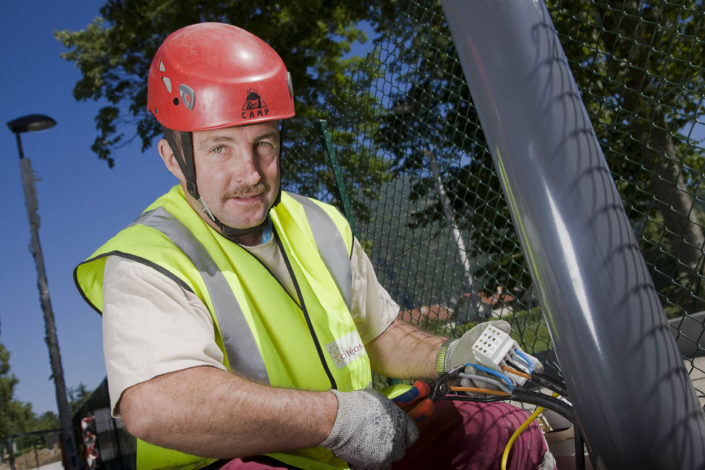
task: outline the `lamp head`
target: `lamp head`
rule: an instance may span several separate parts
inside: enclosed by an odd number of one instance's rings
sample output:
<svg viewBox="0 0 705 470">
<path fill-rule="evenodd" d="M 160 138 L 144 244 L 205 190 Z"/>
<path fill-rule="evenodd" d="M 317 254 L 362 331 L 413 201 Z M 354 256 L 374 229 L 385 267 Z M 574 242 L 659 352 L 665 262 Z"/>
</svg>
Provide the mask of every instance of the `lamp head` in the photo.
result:
<svg viewBox="0 0 705 470">
<path fill-rule="evenodd" d="M 56 121 L 52 118 L 45 115 L 37 114 L 26 115 L 8 122 L 7 125 L 13 133 L 20 133 L 43 130 L 50 128 L 56 125 Z"/>
</svg>

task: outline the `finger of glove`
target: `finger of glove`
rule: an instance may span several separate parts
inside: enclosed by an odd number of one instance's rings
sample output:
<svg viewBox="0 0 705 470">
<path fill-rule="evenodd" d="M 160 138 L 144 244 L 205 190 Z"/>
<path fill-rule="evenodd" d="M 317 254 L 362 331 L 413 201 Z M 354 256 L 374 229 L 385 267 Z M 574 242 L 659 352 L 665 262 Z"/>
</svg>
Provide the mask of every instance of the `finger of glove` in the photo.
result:
<svg viewBox="0 0 705 470">
<path fill-rule="evenodd" d="M 413 419 L 405 412 L 390 400 L 380 394 L 377 393 L 379 399 L 388 410 L 393 423 L 393 432 L 397 434 L 393 437 L 392 461 L 400 460 L 406 454 L 406 449 L 414 443 L 418 438 L 419 434 L 419 430 Z"/>
<path fill-rule="evenodd" d="M 333 450 L 335 455 L 351 464 L 356 468 L 384 468 L 390 466 L 393 460 L 404 456 L 409 438 L 415 440 L 414 427 L 418 431 L 414 422 L 397 406 L 390 400 L 373 390 L 363 390 L 351 392 L 332 391 L 338 399 L 339 405 L 335 423 L 328 438 L 320 444 Z"/>
<path fill-rule="evenodd" d="M 412 445 L 418 440 L 419 436 L 419 429 L 415 421 L 409 416 L 405 415 L 407 419 L 404 436 L 405 450 Z"/>
<path fill-rule="evenodd" d="M 501 330 L 502 331 L 507 334 L 511 334 L 511 324 L 504 320 L 494 320 L 492 321 L 486 322 L 487 325 L 490 325 Z"/>
<path fill-rule="evenodd" d="M 396 461 L 400 460 L 405 456 L 407 448 L 415 443 L 419 436 L 419 430 L 415 422 L 407 415 L 405 413 L 406 421 L 403 434 L 401 434 L 402 441 L 398 442 L 401 444 L 394 447 L 392 458 L 392 461 Z"/>
</svg>

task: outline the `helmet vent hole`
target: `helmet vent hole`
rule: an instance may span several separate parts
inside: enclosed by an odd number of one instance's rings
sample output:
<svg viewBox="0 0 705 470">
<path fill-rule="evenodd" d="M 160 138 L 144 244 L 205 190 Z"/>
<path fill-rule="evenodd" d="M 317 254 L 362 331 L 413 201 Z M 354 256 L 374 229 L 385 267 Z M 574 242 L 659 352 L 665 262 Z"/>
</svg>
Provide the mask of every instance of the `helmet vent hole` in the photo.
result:
<svg viewBox="0 0 705 470">
<path fill-rule="evenodd" d="M 167 77 L 162 77 L 163 84 L 164 84 L 166 88 L 168 93 L 171 94 L 172 88 L 170 79 Z"/>
<path fill-rule="evenodd" d="M 174 98 L 173 100 L 173 104 L 175 105 L 179 105 L 179 98 Z"/>
</svg>

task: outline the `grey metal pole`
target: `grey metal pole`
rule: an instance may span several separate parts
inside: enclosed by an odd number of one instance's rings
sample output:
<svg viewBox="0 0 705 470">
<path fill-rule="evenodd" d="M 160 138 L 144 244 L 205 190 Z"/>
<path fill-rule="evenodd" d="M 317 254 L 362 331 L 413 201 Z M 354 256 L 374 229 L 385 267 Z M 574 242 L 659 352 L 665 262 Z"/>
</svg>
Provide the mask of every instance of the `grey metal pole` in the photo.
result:
<svg viewBox="0 0 705 470">
<path fill-rule="evenodd" d="M 599 468 L 682 469 L 705 468 L 705 421 L 651 279 L 546 8 L 540 0 L 442 0 L 442 4 L 504 190 L 580 426 L 584 432 L 592 456 Z"/>
<path fill-rule="evenodd" d="M 48 347 L 53 380 L 55 385 L 55 391 L 60 422 L 62 429 L 62 439 L 70 470 L 78 469 L 77 452 L 67 397 L 63 371 L 53 311 L 52 309 L 43 255 L 38 232 L 40 222 L 35 184 L 35 179 L 30 160 L 25 158 L 21 144 L 20 133 L 16 132 L 20 162 L 21 176 L 31 235 L 30 250 L 35 262 L 38 278 L 38 285 L 45 326 L 45 341 Z"/>
</svg>

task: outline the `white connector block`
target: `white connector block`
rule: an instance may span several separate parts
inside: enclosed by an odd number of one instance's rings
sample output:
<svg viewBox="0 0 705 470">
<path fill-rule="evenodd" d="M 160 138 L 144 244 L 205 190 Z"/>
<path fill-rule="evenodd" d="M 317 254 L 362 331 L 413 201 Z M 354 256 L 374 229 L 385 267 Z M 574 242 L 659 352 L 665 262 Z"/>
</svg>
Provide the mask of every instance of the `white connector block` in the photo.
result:
<svg viewBox="0 0 705 470">
<path fill-rule="evenodd" d="M 473 345 L 472 350 L 479 363 L 487 367 L 500 371 L 503 364 L 514 346 L 515 342 L 509 335 L 493 326 L 488 325 L 481 335 Z"/>
<path fill-rule="evenodd" d="M 526 380 L 525 378 L 502 370 L 502 365 L 506 365 L 506 361 L 510 358 L 510 354 L 518 344 L 505 332 L 489 324 L 482 334 L 473 345 L 472 350 L 475 357 L 480 364 L 487 367 L 498 371 L 506 375 L 517 384 L 522 385 Z"/>
</svg>

